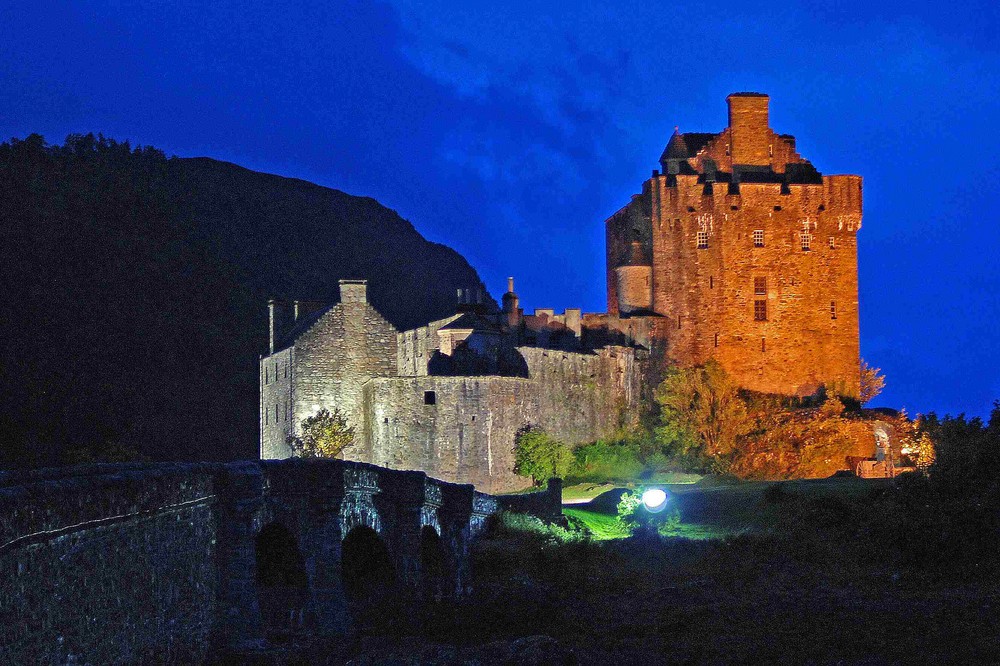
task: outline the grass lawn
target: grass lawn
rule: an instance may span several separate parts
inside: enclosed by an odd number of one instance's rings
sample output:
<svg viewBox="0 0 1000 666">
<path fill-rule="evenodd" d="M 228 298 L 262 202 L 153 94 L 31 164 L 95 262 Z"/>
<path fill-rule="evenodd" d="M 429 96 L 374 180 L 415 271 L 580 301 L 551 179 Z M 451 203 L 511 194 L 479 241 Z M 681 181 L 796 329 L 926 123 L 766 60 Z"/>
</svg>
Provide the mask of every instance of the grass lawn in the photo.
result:
<svg viewBox="0 0 1000 666">
<path fill-rule="evenodd" d="M 886 484 L 886 480 L 865 480 L 853 478 L 802 480 L 775 482 L 748 482 L 717 484 L 707 477 L 703 482 L 695 484 L 655 484 L 669 491 L 671 501 L 680 509 L 681 524 L 674 536 L 692 539 L 718 539 L 747 532 L 762 532 L 773 528 L 781 510 L 781 503 L 769 503 L 764 500 L 764 491 L 776 484 L 785 494 L 803 497 L 837 496 L 847 498 L 861 497 Z M 601 484 L 577 484 L 568 498 L 564 495 L 564 514 L 579 520 L 591 531 L 597 541 L 622 538 L 628 535 L 617 522 L 615 510 L 617 499 L 615 491 L 627 487 L 623 485 Z"/>
</svg>

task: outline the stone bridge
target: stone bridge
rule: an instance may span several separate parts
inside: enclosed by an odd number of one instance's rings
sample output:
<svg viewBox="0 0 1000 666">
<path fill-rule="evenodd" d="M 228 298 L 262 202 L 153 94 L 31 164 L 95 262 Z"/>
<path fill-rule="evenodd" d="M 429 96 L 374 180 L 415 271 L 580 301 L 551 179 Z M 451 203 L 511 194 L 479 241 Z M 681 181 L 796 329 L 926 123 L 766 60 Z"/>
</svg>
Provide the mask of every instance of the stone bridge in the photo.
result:
<svg viewBox="0 0 1000 666">
<path fill-rule="evenodd" d="M 414 599 L 460 596 L 469 590 L 469 546 L 491 515 L 504 507 L 554 518 L 560 512 L 561 490 L 556 482 L 543 492 L 506 498 L 477 493 L 472 486 L 439 482 L 420 472 L 394 471 L 357 462 L 289 460 L 218 464 L 143 464 L 97 465 L 22 472 L 0 472 L 0 663 L 35 664 L 202 663 L 210 657 L 295 633 L 344 634 L 363 621 L 368 604 L 403 593 Z"/>
</svg>

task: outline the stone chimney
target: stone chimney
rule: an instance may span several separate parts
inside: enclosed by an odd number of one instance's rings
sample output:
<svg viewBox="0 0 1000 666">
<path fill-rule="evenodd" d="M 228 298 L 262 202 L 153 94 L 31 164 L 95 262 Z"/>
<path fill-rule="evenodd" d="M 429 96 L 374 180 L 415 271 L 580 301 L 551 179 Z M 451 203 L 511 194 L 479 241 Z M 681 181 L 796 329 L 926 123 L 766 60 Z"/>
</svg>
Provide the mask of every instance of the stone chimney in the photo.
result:
<svg viewBox="0 0 1000 666">
<path fill-rule="evenodd" d="M 275 350 L 277 331 L 277 311 L 278 303 L 273 299 L 268 300 L 269 322 L 269 354 L 273 354 Z"/>
<path fill-rule="evenodd" d="M 343 279 L 339 280 L 340 296 L 340 301 L 342 304 L 351 303 L 367 304 L 367 280 L 356 279 L 358 280 Z"/>
<path fill-rule="evenodd" d="M 502 310 L 508 325 L 512 327 L 518 326 L 520 321 L 519 297 L 514 291 L 514 277 L 508 277 L 508 289 L 502 298 Z"/>
<path fill-rule="evenodd" d="M 729 114 L 729 126 L 731 138 L 730 150 L 733 164 L 766 166 L 771 163 L 770 149 L 772 138 L 769 126 L 769 97 L 763 93 L 742 92 L 730 94 L 727 98 Z"/>
</svg>

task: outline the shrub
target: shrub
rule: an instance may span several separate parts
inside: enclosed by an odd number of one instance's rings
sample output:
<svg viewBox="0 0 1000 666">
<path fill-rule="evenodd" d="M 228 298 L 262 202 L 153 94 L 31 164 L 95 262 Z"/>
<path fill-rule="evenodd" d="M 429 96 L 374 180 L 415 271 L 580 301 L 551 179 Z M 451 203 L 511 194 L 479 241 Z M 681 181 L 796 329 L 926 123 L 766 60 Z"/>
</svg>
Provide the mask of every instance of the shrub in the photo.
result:
<svg viewBox="0 0 1000 666">
<path fill-rule="evenodd" d="M 349 426 L 343 414 L 336 408 L 332 413 L 322 408 L 315 415 L 302 420 L 301 436 L 289 435 L 286 441 L 296 456 L 315 458 L 337 458 L 345 448 L 353 445 L 355 433 L 353 426 Z"/>
<path fill-rule="evenodd" d="M 573 461 L 573 453 L 566 444 L 549 436 L 546 432 L 540 429 L 528 427 L 519 432 L 515 441 L 515 461 L 514 472 L 521 476 L 530 477 L 537 486 L 554 477 L 564 478 L 569 470 Z"/>
<path fill-rule="evenodd" d="M 640 449 L 638 444 L 630 442 L 613 443 L 599 441 L 579 447 L 573 451 L 574 463 L 571 473 L 574 477 L 594 481 L 621 480 L 632 480 L 640 477 L 645 468 L 640 458 Z"/>
<path fill-rule="evenodd" d="M 642 499 L 645 488 L 639 488 L 633 491 L 624 493 L 621 497 L 617 509 L 619 523 L 632 534 L 642 531 L 653 530 L 664 536 L 672 536 L 680 525 L 680 513 L 678 508 L 671 503 L 660 512 L 652 513 L 645 508 Z M 667 503 L 670 499 L 668 494 Z"/>
</svg>

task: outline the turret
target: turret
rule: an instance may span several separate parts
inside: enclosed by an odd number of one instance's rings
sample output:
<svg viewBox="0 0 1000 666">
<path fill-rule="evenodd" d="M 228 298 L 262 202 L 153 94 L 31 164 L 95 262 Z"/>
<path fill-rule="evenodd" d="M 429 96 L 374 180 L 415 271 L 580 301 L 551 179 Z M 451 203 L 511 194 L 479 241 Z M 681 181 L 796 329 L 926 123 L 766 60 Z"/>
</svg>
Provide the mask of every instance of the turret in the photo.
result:
<svg viewBox="0 0 1000 666">
<path fill-rule="evenodd" d="M 629 257 L 625 265 L 620 266 L 615 269 L 617 284 L 618 310 L 622 316 L 649 310 L 652 304 L 652 265 L 645 257 L 645 253 L 640 240 L 633 240 L 630 247 Z"/>
</svg>

